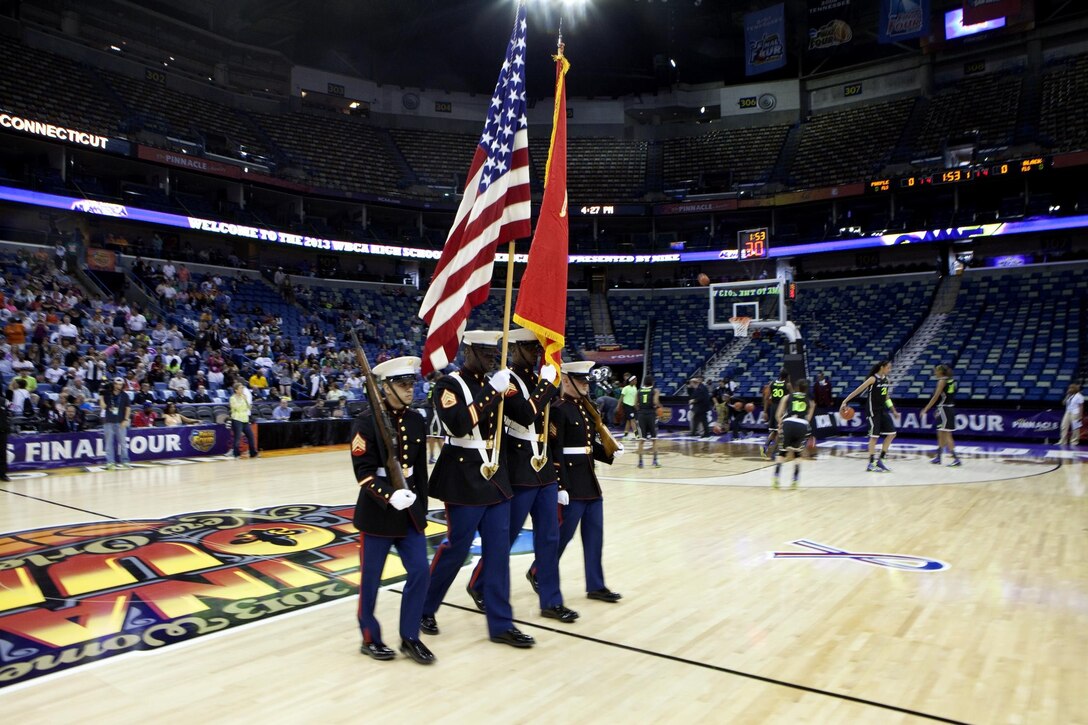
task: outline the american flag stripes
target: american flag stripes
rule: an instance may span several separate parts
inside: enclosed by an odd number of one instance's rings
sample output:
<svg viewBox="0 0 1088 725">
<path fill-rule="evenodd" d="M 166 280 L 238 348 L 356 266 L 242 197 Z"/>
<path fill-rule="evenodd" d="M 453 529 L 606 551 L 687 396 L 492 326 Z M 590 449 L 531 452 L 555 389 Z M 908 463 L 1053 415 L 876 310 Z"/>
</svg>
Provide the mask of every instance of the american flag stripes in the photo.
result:
<svg viewBox="0 0 1088 725">
<path fill-rule="evenodd" d="M 462 199 L 428 291 L 421 306 L 419 317 L 429 324 L 423 352 L 423 374 L 445 367 L 454 359 L 472 309 L 485 301 L 489 292 L 497 245 L 531 235 L 530 187 L 525 90 L 526 13 L 524 3 L 519 3 L 515 23 L 493 96 L 490 102 L 485 126 L 470 167 Z"/>
</svg>

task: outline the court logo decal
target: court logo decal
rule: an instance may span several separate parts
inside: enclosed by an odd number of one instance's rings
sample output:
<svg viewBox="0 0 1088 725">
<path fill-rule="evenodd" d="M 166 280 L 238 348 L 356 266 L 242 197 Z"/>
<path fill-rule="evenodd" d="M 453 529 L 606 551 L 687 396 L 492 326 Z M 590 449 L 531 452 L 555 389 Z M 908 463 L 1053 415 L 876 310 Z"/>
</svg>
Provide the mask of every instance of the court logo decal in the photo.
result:
<svg viewBox="0 0 1088 725">
<path fill-rule="evenodd" d="M 790 543 L 813 550 L 805 552 L 773 552 L 772 559 L 850 559 L 872 565 L 917 572 L 932 572 L 945 570 L 951 567 L 948 563 L 932 558 L 898 554 L 870 553 L 852 552 L 821 544 L 810 540 L 802 539 Z"/>
<path fill-rule="evenodd" d="M 190 438 L 189 442 L 193 449 L 203 453 L 209 452 L 215 444 L 216 440 L 216 435 L 214 430 L 195 430 L 190 433 Z"/>
<path fill-rule="evenodd" d="M 0 688 L 93 662 L 132 652 L 151 650 L 356 594 L 359 581 L 358 533 L 352 523 L 354 507 L 293 504 L 248 510 L 233 509 L 181 514 L 154 520 L 106 521 L 50 527 L 0 534 Z M 404 579 L 405 573 L 398 558 L 390 556 L 383 573 L 383 585 Z M 426 531 L 432 548 L 445 536 L 445 525 L 431 521 Z M 356 626 L 349 617 L 344 627 Z"/>
</svg>

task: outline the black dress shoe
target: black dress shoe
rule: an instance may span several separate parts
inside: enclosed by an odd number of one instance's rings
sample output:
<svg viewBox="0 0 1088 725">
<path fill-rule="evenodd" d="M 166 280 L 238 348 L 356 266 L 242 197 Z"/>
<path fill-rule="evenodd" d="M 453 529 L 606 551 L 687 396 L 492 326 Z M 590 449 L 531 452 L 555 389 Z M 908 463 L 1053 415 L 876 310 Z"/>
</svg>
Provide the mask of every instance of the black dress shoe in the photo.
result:
<svg viewBox="0 0 1088 725">
<path fill-rule="evenodd" d="M 389 660 L 394 659 L 395 655 L 394 651 L 383 644 L 379 642 L 373 642 L 371 643 L 363 643 L 360 648 L 360 652 L 376 660 Z"/>
<path fill-rule="evenodd" d="M 1 475 L 0 476 L 0 481 L 6 482 L 10 482 L 12 480 L 5 474 Z"/>
<path fill-rule="evenodd" d="M 612 591 L 606 588 L 603 588 L 598 590 L 587 592 L 587 598 L 612 603 L 619 601 L 623 597 L 620 593 Z"/>
<path fill-rule="evenodd" d="M 472 588 L 471 585 L 466 586 L 466 590 L 472 600 L 479 611 L 486 612 L 483 594 L 478 590 Z"/>
<path fill-rule="evenodd" d="M 531 648 L 536 642 L 532 637 L 521 632 L 517 629 L 512 627 L 499 635 L 490 637 L 492 642 L 503 643 L 518 648 Z"/>
<path fill-rule="evenodd" d="M 532 569 L 531 569 L 526 572 L 526 577 L 535 593 L 539 593 L 539 588 L 536 576 Z"/>
<path fill-rule="evenodd" d="M 430 650 L 419 640 L 402 640 L 400 647 L 401 652 L 420 664 L 427 665 L 433 664 L 436 658 Z"/>
<path fill-rule="evenodd" d="M 579 613 L 562 605 L 555 606 L 541 610 L 541 616 L 548 618 L 553 618 L 565 623 L 572 623 L 580 617 Z"/>
<path fill-rule="evenodd" d="M 437 624 L 434 616 L 424 614 L 420 620 L 420 631 L 429 635 L 438 635 L 440 631 Z"/>
</svg>

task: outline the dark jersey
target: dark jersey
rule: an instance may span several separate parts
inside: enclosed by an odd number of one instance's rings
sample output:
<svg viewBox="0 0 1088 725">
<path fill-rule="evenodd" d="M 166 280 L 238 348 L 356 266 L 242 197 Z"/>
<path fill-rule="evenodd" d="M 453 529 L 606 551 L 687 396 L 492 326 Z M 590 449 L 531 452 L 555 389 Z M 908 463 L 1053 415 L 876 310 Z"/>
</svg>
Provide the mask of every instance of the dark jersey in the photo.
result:
<svg viewBox="0 0 1088 725">
<path fill-rule="evenodd" d="M 798 418 L 807 420 L 808 413 L 810 409 L 811 402 L 806 393 L 797 392 L 790 395 L 785 414 L 785 418 Z"/>
<path fill-rule="evenodd" d="M 772 402 L 772 409 L 777 411 L 777 407 L 782 398 L 786 396 L 788 387 L 786 382 L 782 380 L 775 380 L 770 387 L 770 398 Z"/>
<path fill-rule="evenodd" d="M 640 387 L 637 394 L 637 410 L 641 411 L 652 410 L 654 409 L 654 387 Z"/>
<path fill-rule="evenodd" d="M 889 394 L 890 383 L 887 377 L 877 375 L 873 377 L 875 381 L 869 390 L 868 402 L 869 400 L 868 411 L 870 416 L 876 415 L 888 408 Z"/>
<path fill-rule="evenodd" d="M 957 382 L 953 377 L 945 378 L 945 385 L 941 394 L 938 398 L 937 405 L 945 407 L 955 406 L 955 397 L 957 390 Z"/>
</svg>

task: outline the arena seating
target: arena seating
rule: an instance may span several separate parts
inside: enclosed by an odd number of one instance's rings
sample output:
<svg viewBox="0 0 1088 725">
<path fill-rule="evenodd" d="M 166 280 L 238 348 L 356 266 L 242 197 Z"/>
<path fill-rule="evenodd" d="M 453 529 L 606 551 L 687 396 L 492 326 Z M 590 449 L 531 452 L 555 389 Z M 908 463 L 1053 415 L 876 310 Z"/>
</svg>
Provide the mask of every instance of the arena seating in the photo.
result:
<svg viewBox="0 0 1088 725">
<path fill-rule="evenodd" d="M 251 116 L 269 136 L 289 157 L 292 162 L 302 167 L 309 175 L 308 182 L 315 186 L 344 191 L 361 191 L 386 194 L 396 192 L 400 178 L 400 174 L 377 130 L 361 120 L 341 114 L 331 115 L 307 113 L 264 114 L 252 112 Z"/>
<path fill-rule="evenodd" d="M 98 90 L 91 73 L 86 67 L 59 56 L 5 40 L 0 46 L 0 62 L 5 70 L 0 76 L 0 110 L 31 119 L 106 136 L 116 136 L 122 113 L 120 109 Z"/>
<path fill-rule="evenodd" d="M 960 384 L 960 398 L 975 400 L 1033 401 L 1060 400 L 1068 384 L 1075 379 L 1081 352 L 1080 331 L 1085 323 L 1082 314 L 1085 297 L 1083 282 L 1086 269 L 1083 265 L 1050 265 L 1019 270 L 967 270 L 954 309 L 940 335 L 930 343 L 915 369 L 902 372 L 905 397 L 927 397 L 933 390 L 932 369 L 938 363 L 953 364 Z"/>
<path fill-rule="evenodd" d="M 422 184 L 456 187 L 457 191 L 461 191 L 479 139 L 477 135 L 393 128 L 388 132 Z"/>
<path fill-rule="evenodd" d="M 930 155 L 939 152 L 945 142 L 963 137 L 975 138 L 980 148 L 1004 146 L 1012 142 L 1021 97 L 1022 77 L 1018 74 L 990 74 L 966 79 L 936 91 L 928 104 L 924 118 L 914 138 L 913 145 L 918 155 Z"/>
<path fill-rule="evenodd" d="M 911 98 L 858 106 L 842 111 L 820 114 L 803 123 L 800 144 L 790 172 L 791 181 L 800 186 L 822 186 L 855 181 L 876 175 L 889 161 L 893 150 L 904 129 L 916 99 Z"/>
<path fill-rule="evenodd" d="M 568 177 L 568 196 L 572 205 L 590 202 L 637 200 L 646 192 L 646 172 L 648 144 L 644 141 L 630 141 L 613 137 L 567 137 Z M 549 145 L 549 137 L 530 137 L 529 144 L 533 176 L 538 188 L 543 189 Z"/>
<path fill-rule="evenodd" d="M 663 176 L 665 189 L 687 188 L 708 192 L 728 190 L 738 185 L 768 182 L 790 127 L 784 126 L 720 129 L 694 136 L 665 140 L 663 146 Z"/>
<path fill-rule="evenodd" d="M 231 107 L 203 98 L 174 90 L 161 83 L 136 79 L 115 73 L 98 71 L 110 87 L 121 97 L 128 108 L 157 129 L 188 140 L 198 140 L 206 145 L 209 151 L 242 159 L 241 150 L 252 156 L 271 157 L 271 151 L 260 141 L 256 132 Z M 226 136 L 226 144 L 211 141 L 215 136 Z M 157 127 L 164 122 L 168 125 L 166 130 Z"/>
<path fill-rule="evenodd" d="M 1055 151 L 1083 149 L 1088 143 L 1088 55 L 1080 55 L 1054 64 L 1043 75 L 1040 127 L 1041 140 Z"/>
</svg>

